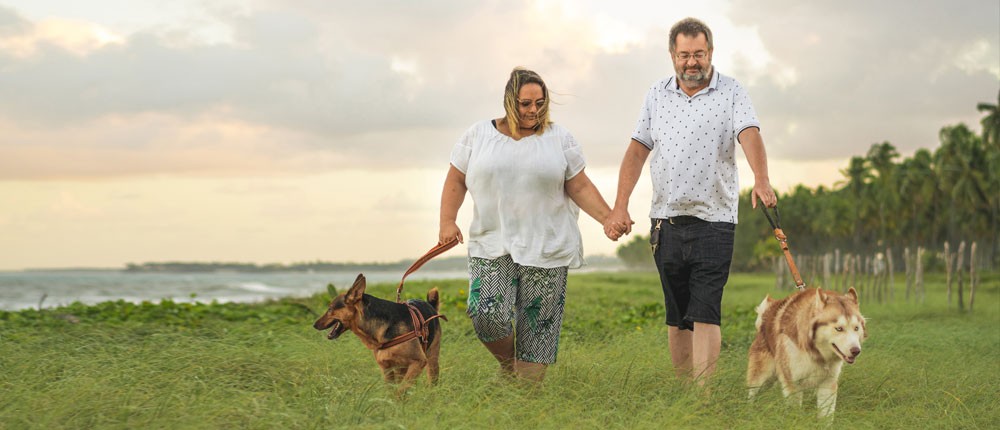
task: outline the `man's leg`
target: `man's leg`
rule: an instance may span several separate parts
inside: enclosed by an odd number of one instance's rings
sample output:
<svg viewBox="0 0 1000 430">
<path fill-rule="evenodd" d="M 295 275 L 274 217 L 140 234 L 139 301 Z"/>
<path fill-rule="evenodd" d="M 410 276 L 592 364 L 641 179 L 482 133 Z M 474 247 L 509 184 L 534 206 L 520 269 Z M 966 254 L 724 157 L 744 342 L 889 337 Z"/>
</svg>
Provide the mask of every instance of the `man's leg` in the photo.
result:
<svg viewBox="0 0 1000 430">
<path fill-rule="evenodd" d="M 670 354 L 676 377 L 683 382 L 691 381 L 692 374 L 692 333 L 691 329 L 681 330 L 680 326 L 691 327 L 683 319 L 690 299 L 689 284 L 690 271 L 684 262 L 684 257 L 682 252 L 683 246 L 675 226 L 663 221 L 661 225 L 661 231 L 652 230 L 651 234 L 659 235 L 659 245 L 654 253 L 654 262 L 657 266 L 664 296 L 664 304 L 666 312 L 665 322 L 668 327 L 668 342 Z"/>
<path fill-rule="evenodd" d="M 694 224 L 690 233 L 699 238 L 694 246 L 692 255 L 691 298 L 685 317 L 693 322 L 694 330 L 692 336 L 692 376 L 699 386 L 703 386 L 714 375 L 721 348 L 721 306 L 724 287 L 728 280 L 733 251 L 735 224 L 723 222 Z"/>
<path fill-rule="evenodd" d="M 670 353 L 676 377 L 680 380 L 685 382 L 690 380 L 692 376 L 692 331 L 688 330 L 681 330 L 674 326 L 668 326 L 668 340 Z"/>
<path fill-rule="evenodd" d="M 691 337 L 691 352 L 690 356 L 692 368 L 692 376 L 700 386 L 704 386 L 706 381 L 713 375 L 716 369 L 716 365 L 719 358 L 721 346 L 721 329 L 719 325 L 694 322 L 695 329 Z"/>
</svg>

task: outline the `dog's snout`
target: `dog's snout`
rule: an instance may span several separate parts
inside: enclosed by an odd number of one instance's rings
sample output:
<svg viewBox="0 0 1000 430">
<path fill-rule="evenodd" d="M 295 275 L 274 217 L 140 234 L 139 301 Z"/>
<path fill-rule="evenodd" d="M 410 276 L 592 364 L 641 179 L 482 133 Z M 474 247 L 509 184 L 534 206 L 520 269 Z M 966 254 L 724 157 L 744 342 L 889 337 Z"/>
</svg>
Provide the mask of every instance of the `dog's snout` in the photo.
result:
<svg viewBox="0 0 1000 430">
<path fill-rule="evenodd" d="M 859 355 L 861 352 L 861 348 L 856 346 L 850 349 L 850 353 L 855 357 Z"/>
</svg>

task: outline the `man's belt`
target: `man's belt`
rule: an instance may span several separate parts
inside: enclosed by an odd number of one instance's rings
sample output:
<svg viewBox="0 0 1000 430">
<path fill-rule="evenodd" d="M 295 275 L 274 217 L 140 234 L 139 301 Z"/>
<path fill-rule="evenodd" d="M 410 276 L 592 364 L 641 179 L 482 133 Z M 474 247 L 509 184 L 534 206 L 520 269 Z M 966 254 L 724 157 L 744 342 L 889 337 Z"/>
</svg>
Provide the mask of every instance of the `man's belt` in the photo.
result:
<svg viewBox="0 0 1000 430">
<path fill-rule="evenodd" d="M 694 216 L 681 215 L 683 216 L 668 217 L 666 220 L 669 224 L 676 225 L 684 225 L 689 224 L 702 223 L 706 222 L 706 221 Z"/>
</svg>

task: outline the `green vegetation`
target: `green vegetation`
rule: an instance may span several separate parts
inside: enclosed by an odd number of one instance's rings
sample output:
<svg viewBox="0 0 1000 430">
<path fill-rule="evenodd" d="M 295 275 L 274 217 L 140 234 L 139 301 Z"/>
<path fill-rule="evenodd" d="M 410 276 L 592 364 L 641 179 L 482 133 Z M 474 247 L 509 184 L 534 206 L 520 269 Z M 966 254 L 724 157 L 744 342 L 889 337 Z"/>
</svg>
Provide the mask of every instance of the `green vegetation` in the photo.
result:
<svg viewBox="0 0 1000 430">
<path fill-rule="evenodd" d="M 374 271 L 395 271 L 404 272 L 413 262 L 412 258 L 388 263 L 371 262 L 365 263 L 339 263 L 319 261 L 288 264 L 273 263 L 260 265 L 252 263 L 226 262 L 149 262 L 140 264 L 130 263 L 126 265 L 125 272 L 186 273 L 237 272 L 241 273 L 304 272 L 337 272 L 360 273 Z M 424 271 L 454 271 L 463 272 L 468 269 L 468 256 L 451 256 L 433 259 L 422 266 Z M 616 268 L 620 266 L 620 261 L 613 257 L 597 255 L 587 257 L 588 266 L 592 268 Z M 88 270 L 86 269 L 71 269 L 75 270 Z"/>
<path fill-rule="evenodd" d="M 396 262 L 386 263 L 371 262 L 365 263 L 340 263 L 319 261 L 294 263 L 290 264 L 273 263 L 260 265 L 252 263 L 228 262 L 148 262 L 139 264 L 133 263 L 126 264 L 125 272 L 193 273 L 220 272 L 260 273 L 273 272 L 329 272 L 333 271 L 356 272 L 363 272 L 381 270 L 393 270 L 404 271 L 413 262 L 409 260 L 401 260 Z M 467 270 L 467 257 L 441 257 L 426 264 L 428 270 Z"/>
<path fill-rule="evenodd" d="M 541 386 L 532 388 L 498 379 L 495 362 L 478 342 L 464 313 L 467 281 L 408 281 L 404 295 L 419 298 L 433 285 L 441 288 L 445 315 L 441 383 L 431 388 L 424 377 L 401 401 L 384 384 L 370 352 L 350 333 L 333 342 L 310 326 L 326 305 L 327 294 L 251 305 L 111 302 L 89 307 L 77 305 L 42 311 L 0 312 L 0 428 L 500 428 L 504 429 L 537 428 L 815 428 L 815 404 L 807 401 L 801 409 L 784 405 L 778 385 L 769 387 L 755 403 L 746 402 L 744 384 L 746 352 L 753 337 L 754 307 L 767 294 L 782 296 L 788 293 L 773 291 L 773 276 L 733 274 L 724 301 L 723 352 L 710 400 L 676 382 L 668 359 L 659 280 L 655 273 L 592 273 L 571 275 L 559 360 Z M 871 334 L 857 363 L 843 370 L 835 425 L 839 428 L 992 428 L 1000 418 L 1000 273 L 984 273 L 974 314 L 948 308 L 940 275 L 927 275 L 928 303 L 861 304 Z M 395 284 L 373 284 L 367 290 L 380 298 L 394 297 Z"/>
</svg>

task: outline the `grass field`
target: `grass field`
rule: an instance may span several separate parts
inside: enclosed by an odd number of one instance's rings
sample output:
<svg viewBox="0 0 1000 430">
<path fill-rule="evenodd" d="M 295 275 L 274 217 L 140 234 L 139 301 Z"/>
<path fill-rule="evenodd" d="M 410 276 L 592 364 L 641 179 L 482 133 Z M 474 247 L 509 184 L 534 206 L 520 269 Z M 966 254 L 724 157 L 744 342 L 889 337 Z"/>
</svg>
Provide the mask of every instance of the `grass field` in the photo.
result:
<svg viewBox="0 0 1000 430">
<path fill-rule="evenodd" d="M 781 297 L 789 292 L 773 292 L 773 276 L 733 274 L 724 298 L 723 353 L 709 398 L 676 383 L 669 360 L 659 284 L 654 273 L 593 273 L 571 275 L 558 363 L 550 368 L 545 383 L 532 388 L 498 378 L 496 363 L 477 340 L 464 313 L 465 281 L 407 282 L 406 296 L 422 296 L 432 285 L 442 289 L 445 315 L 441 382 L 429 387 L 424 377 L 401 401 L 386 387 L 370 352 L 350 333 L 333 342 L 310 326 L 326 304 L 326 294 L 253 305 L 130 304 L 118 301 L 89 307 L 78 305 L 47 311 L 0 312 L 0 428 L 247 428 L 274 429 L 387 428 L 504 429 L 817 428 L 815 400 L 807 395 L 802 408 L 787 407 L 777 385 L 771 386 L 753 404 L 746 401 L 744 384 L 746 352 L 753 337 L 754 307 L 767 293 Z M 941 279 L 928 279 L 926 304 L 904 303 L 899 293 L 894 304 L 861 303 L 870 335 L 856 364 L 844 366 L 834 426 L 853 429 L 1000 428 L 1000 276 L 992 274 L 983 277 L 973 314 L 948 307 Z M 368 293 L 387 299 L 394 297 L 394 285 L 379 284 L 369 286 Z"/>
</svg>

